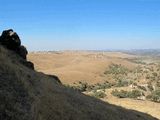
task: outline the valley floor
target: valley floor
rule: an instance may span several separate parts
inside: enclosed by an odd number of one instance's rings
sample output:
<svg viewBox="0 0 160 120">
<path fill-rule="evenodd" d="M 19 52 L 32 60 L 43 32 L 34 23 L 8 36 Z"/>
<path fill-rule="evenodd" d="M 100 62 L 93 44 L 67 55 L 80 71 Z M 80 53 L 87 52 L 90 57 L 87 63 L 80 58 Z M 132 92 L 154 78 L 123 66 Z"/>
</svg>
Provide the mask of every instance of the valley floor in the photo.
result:
<svg viewBox="0 0 160 120">
<path fill-rule="evenodd" d="M 67 52 L 48 52 L 30 53 L 28 57 L 28 59 L 34 63 L 35 64 L 36 70 L 49 74 L 54 74 L 58 76 L 61 80 L 63 84 L 72 85 L 79 82 L 79 81 L 86 82 L 89 84 L 93 84 L 102 83 L 107 80 L 107 81 L 112 82 L 112 77 L 114 76 L 106 75 L 104 74 L 105 70 L 110 66 L 108 65 L 112 65 L 114 71 L 114 67 L 119 67 L 117 68 L 125 72 L 124 70 L 131 69 L 141 66 L 142 72 L 138 74 L 137 73 L 137 69 L 135 73 L 136 74 L 130 73 L 129 74 L 129 78 L 124 78 L 127 79 L 132 79 L 134 80 L 139 74 L 140 76 L 140 77 L 136 80 L 138 84 L 140 83 L 143 87 L 143 84 L 148 84 L 147 81 L 145 74 L 147 75 L 148 74 L 146 73 L 142 75 L 143 71 L 150 70 L 150 66 L 153 70 L 155 69 L 159 70 L 153 66 L 151 64 L 156 62 L 152 59 L 146 59 L 141 61 L 141 57 L 132 55 L 127 54 L 118 52 L 88 52 L 82 51 L 84 52 L 78 52 L 71 51 Z M 121 106 L 128 109 L 136 110 L 141 112 L 146 113 L 160 119 L 160 103 L 152 102 L 148 100 L 137 100 L 126 98 L 121 99 L 113 96 L 114 95 L 111 95 L 112 88 L 110 89 L 106 89 L 106 94 L 107 96 L 102 99 L 102 100 L 115 105 Z M 149 75 L 152 75 L 153 74 L 152 70 L 151 72 L 148 72 Z M 149 79 L 154 77 L 152 76 L 148 76 L 150 77 Z M 158 80 L 158 78 L 159 73 L 157 76 L 157 80 Z M 143 63 L 146 62 L 146 65 Z M 115 72 L 113 71 L 108 71 L 111 72 Z M 155 84 L 154 81 L 153 84 Z M 118 65 L 120 66 L 115 66 Z"/>
<path fill-rule="evenodd" d="M 149 114 L 159 119 L 160 119 L 160 104 L 158 103 L 147 101 L 134 100 L 125 98 L 123 99 L 113 98 L 109 98 L 111 99 L 107 99 L 103 100 L 106 101 L 111 104 L 117 105 L 125 108 L 139 111 L 145 113 Z"/>
<path fill-rule="evenodd" d="M 160 103 L 157 103 L 146 100 L 135 100 L 126 98 L 120 99 L 111 95 L 110 94 L 111 90 L 107 90 L 109 91 L 106 91 L 107 97 L 103 99 L 102 100 L 107 102 L 111 104 L 117 105 L 125 108 L 139 111 L 145 113 L 149 114 L 159 119 L 160 119 Z"/>
</svg>

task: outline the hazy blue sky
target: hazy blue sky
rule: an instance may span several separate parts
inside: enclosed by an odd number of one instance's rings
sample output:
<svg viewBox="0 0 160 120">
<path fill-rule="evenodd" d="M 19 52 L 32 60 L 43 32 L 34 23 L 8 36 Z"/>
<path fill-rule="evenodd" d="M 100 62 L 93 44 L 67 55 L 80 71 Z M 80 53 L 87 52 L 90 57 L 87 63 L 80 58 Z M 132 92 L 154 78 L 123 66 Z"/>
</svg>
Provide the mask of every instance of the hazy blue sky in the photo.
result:
<svg viewBox="0 0 160 120">
<path fill-rule="evenodd" d="M 160 0 L 13 0 L 0 0 L 0 32 L 4 29 L 13 28 L 20 36 L 24 45 L 26 45 L 29 50 L 62 50 L 79 49 L 77 50 L 90 49 L 100 50 L 109 49 L 135 49 L 156 48 L 160 48 Z"/>
</svg>

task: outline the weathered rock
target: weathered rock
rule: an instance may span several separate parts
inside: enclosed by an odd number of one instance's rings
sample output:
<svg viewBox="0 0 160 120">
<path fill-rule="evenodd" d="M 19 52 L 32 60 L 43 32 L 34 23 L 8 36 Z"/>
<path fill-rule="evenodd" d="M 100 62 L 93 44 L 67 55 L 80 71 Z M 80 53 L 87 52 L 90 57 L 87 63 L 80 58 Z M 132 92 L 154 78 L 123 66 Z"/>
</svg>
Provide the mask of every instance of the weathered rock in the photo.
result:
<svg viewBox="0 0 160 120">
<path fill-rule="evenodd" d="M 26 55 L 27 57 L 28 52 L 25 46 L 21 45 L 21 41 L 17 33 L 15 32 L 11 29 L 7 30 L 5 30 L 3 31 L 1 36 L 0 37 L 0 44 L 1 44 L 7 48 L 14 51 L 24 59 L 26 59 Z"/>
<path fill-rule="evenodd" d="M 26 59 L 26 57 L 28 53 L 28 52 L 25 46 L 24 47 L 23 45 L 19 47 L 16 52 L 24 59 Z"/>
<path fill-rule="evenodd" d="M 0 43 L 9 49 L 13 50 L 17 50 L 20 45 L 21 45 L 21 41 L 19 37 L 16 32 L 15 32 L 11 29 L 3 31 L 1 36 L 0 37 Z"/>
<path fill-rule="evenodd" d="M 20 63 L 29 68 L 33 70 L 34 70 L 34 64 L 33 63 L 29 61 L 23 61 L 25 60 L 21 61 L 20 62 Z"/>
<path fill-rule="evenodd" d="M 57 76 L 53 75 L 47 75 L 47 76 L 52 78 L 56 80 L 57 82 L 61 84 L 61 82 L 59 78 Z"/>
</svg>

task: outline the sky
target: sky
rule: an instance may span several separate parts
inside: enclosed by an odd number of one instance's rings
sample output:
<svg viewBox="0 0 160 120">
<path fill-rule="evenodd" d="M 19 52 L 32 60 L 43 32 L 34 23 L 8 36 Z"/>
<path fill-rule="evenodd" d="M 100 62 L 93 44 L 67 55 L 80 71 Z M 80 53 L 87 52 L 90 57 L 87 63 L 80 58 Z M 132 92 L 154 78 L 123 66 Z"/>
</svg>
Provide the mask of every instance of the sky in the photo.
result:
<svg viewBox="0 0 160 120">
<path fill-rule="evenodd" d="M 160 0 L 13 0 L 0 0 L 0 33 L 5 29 L 11 28 L 18 33 L 21 39 L 22 43 L 26 46 L 29 51 L 59 50 L 97 50 L 120 49 L 160 49 Z"/>
</svg>

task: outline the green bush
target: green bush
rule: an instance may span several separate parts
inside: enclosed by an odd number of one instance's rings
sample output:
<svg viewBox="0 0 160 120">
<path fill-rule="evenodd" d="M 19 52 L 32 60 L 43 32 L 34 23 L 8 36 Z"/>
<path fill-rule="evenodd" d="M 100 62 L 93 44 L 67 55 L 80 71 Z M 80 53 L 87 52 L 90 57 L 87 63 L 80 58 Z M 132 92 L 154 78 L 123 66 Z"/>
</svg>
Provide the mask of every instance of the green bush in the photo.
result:
<svg viewBox="0 0 160 120">
<path fill-rule="evenodd" d="M 138 88 L 144 91 L 147 91 L 146 87 L 142 86 L 137 86 Z"/>
<path fill-rule="evenodd" d="M 96 91 L 91 95 L 97 98 L 102 98 L 106 97 L 106 94 L 102 91 Z"/>
<path fill-rule="evenodd" d="M 86 91 L 89 86 L 88 83 L 84 82 L 78 82 L 80 83 L 73 85 L 75 86 L 69 85 L 64 85 L 68 88 L 70 88 L 80 92 L 82 92 Z"/>
<path fill-rule="evenodd" d="M 112 84 L 107 82 L 103 83 L 99 83 L 94 86 L 98 89 L 107 89 L 112 87 Z"/>
<path fill-rule="evenodd" d="M 141 96 L 142 96 L 143 93 L 142 92 L 138 90 L 126 91 L 122 90 L 118 91 L 119 90 L 113 90 L 111 93 L 112 95 L 120 98 L 137 98 Z"/>
<path fill-rule="evenodd" d="M 76 91 L 81 92 L 77 86 L 73 86 L 66 84 L 63 85 L 66 87 L 72 89 Z"/>
<path fill-rule="evenodd" d="M 141 96 L 142 96 L 143 93 L 141 91 L 137 90 L 133 90 L 129 92 L 128 93 L 128 98 L 137 98 Z"/>
<path fill-rule="evenodd" d="M 155 102 L 159 102 L 160 104 L 160 89 L 155 91 L 154 91 L 149 95 L 147 96 L 147 100 L 148 99 Z"/>
<path fill-rule="evenodd" d="M 107 81 L 103 83 L 98 83 L 94 85 L 87 85 L 89 84 L 85 82 L 81 82 L 81 80 L 78 84 L 74 83 L 76 85 L 72 86 L 70 85 L 65 85 L 65 86 L 78 91 L 82 92 L 96 90 L 103 89 L 107 89 L 112 87 L 112 84 L 107 82 Z"/>
<path fill-rule="evenodd" d="M 146 76 L 146 79 L 150 79 L 150 75 L 148 73 Z"/>
<path fill-rule="evenodd" d="M 114 89 L 111 93 L 112 95 L 117 97 L 120 98 L 127 98 L 127 91 L 121 90 L 122 91 L 118 91 L 117 88 L 115 91 Z"/>
<path fill-rule="evenodd" d="M 159 75 L 155 72 L 153 72 L 152 75 L 156 77 Z"/>
<path fill-rule="evenodd" d="M 113 64 L 108 67 L 110 68 L 103 73 L 106 74 L 110 74 L 119 75 L 117 74 L 127 75 L 127 74 L 129 70 L 123 66 L 121 65 Z"/>
<path fill-rule="evenodd" d="M 156 86 L 160 88 L 160 81 L 157 81 L 156 85 L 158 85 Z"/>
<path fill-rule="evenodd" d="M 77 89 L 78 89 L 82 92 L 86 91 L 88 86 L 88 83 L 84 82 L 79 82 L 79 86 L 78 84 Z"/>
<path fill-rule="evenodd" d="M 118 80 L 118 81 L 115 86 L 118 87 L 125 87 L 129 85 L 130 83 L 126 80 Z"/>
<path fill-rule="evenodd" d="M 148 85 L 148 89 L 151 91 L 155 90 L 154 89 L 151 83 L 149 81 Z"/>
</svg>

